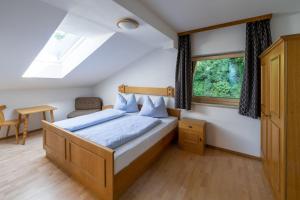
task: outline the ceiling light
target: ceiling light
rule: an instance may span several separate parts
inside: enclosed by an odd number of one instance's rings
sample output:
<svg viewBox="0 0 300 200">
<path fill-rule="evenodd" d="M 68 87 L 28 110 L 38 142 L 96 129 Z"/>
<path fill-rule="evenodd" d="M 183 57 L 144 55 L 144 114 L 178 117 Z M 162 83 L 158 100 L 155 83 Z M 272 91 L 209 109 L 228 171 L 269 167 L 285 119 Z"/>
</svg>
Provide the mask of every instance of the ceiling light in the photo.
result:
<svg viewBox="0 0 300 200">
<path fill-rule="evenodd" d="M 117 22 L 117 26 L 121 29 L 126 30 L 132 30 L 138 28 L 139 24 L 136 20 L 128 18 L 124 18 L 126 19 L 122 19 Z"/>
</svg>

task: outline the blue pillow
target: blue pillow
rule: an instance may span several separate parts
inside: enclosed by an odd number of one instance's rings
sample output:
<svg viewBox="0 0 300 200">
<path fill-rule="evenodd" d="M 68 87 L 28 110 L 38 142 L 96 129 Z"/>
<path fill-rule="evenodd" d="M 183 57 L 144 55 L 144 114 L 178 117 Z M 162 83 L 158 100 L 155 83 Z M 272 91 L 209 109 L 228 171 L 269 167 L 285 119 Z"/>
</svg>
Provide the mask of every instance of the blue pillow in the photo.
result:
<svg viewBox="0 0 300 200">
<path fill-rule="evenodd" d="M 127 106 L 127 102 L 125 98 L 120 94 L 118 94 L 116 100 L 114 107 L 114 109 L 126 111 Z"/>
<path fill-rule="evenodd" d="M 155 103 L 155 107 L 152 114 L 154 116 L 152 117 L 159 118 L 167 118 L 168 116 L 168 115 L 164 99 L 163 97 L 159 97 Z"/>
<path fill-rule="evenodd" d="M 145 99 L 143 103 L 143 105 L 139 113 L 139 115 L 152 117 L 152 113 L 154 108 L 154 105 L 152 101 L 148 95 L 146 98 L 145 96 Z"/>
<path fill-rule="evenodd" d="M 163 97 L 159 97 L 159 99 L 153 105 L 153 103 L 149 96 L 148 95 L 144 101 L 142 108 L 139 114 L 139 115 L 152 117 L 157 118 L 164 118 L 168 117 L 168 115 L 167 111 Z"/>
<path fill-rule="evenodd" d="M 129 95 L 129 96 L 127 100 L 127 105 L 126 112 L 131 113 L 138 112 L 139 110 L 137 104 L 136 99 L 134 94 L 133 94 Z"/>
<path fill-rule="evenodd" d="M 129 97 L 127 101 L 124 96 L 120 94 L 118 94 L 117 97 L 116 102 L 114 106 L 114 109 L 125 111 L 129 113 L 137 112 L 139 111 L 138 108 L 135 96 L 134 94 L 129 95 Z"/>
</svg>

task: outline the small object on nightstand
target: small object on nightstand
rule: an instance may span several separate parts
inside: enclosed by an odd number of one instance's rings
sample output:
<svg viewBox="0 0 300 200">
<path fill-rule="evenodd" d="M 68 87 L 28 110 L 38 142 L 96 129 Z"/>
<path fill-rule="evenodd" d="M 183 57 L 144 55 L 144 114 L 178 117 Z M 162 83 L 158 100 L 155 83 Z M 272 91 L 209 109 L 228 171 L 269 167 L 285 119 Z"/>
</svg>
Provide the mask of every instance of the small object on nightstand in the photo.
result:
<svg viewBox="0 0 300 200">
<path fill-rule="evenodd" d="M 206 122 L 201 120 L 191 119 L 183 119 L 179 120 L 179 145 L 181 149 L 185 150 L 202 155 L 204 154 L 205 144 L 205 128 Z"/>
</svg>

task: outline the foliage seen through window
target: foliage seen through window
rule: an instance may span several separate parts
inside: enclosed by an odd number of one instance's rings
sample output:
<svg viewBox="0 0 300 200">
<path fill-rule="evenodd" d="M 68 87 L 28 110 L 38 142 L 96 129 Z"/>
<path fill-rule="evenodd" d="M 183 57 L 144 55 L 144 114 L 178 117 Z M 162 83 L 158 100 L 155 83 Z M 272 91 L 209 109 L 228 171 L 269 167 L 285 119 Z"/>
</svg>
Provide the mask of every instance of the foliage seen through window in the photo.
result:
<svg viewBox="0 0 300 200">
<path fill-rule="evenodd" d="M 193 82 L 193 95 L 203 97 L 211 97 L 224 98 L 239 99 L 240 95 L 242 81 L 244 68 L 244 57 L 236 57 L 234 58 L 208 59 L 206 60 L 195 61 L 195 68 Z"/>
</svg>

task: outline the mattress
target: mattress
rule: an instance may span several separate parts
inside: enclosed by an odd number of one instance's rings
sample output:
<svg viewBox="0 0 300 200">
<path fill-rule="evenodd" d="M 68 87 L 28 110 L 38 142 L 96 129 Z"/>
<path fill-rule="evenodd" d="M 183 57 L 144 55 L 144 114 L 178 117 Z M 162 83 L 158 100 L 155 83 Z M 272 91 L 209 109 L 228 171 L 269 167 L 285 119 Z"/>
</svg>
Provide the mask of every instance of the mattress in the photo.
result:
<svg viewBox="0 0 300 200">
<path fill-rule="evenodd" d="M 172 117 L 170 116 L 167 118 L 163 118 L 161 119 L 161 123 L 146 133 L 139 137 L 115 149 L 114 160 L 115 160 L 114 167 L 114 174 L 116 174 L 126 167 L 137 158 L 145 152 L 160 140 L 164 137 L 177 126 L 178 121 L 176 117 Z"/>
</svg>

